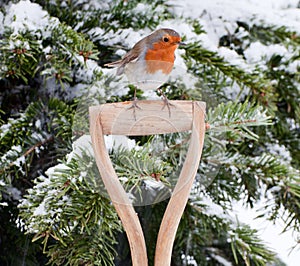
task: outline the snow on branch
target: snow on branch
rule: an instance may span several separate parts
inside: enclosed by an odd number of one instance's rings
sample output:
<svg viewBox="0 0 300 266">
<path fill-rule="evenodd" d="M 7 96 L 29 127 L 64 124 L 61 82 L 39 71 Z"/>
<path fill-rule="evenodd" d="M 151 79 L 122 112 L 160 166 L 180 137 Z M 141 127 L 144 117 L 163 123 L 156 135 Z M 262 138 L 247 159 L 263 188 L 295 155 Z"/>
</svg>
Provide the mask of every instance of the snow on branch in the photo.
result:
<svg viewBox="0 0 300 266">
<path fill-rule="evenodd" d="M 256 126 L 271 125 L 271 117 L 266 114 L 266 110 L 265 112 L 260 105 L 250 104 L 251 103 L 247 102 L 241 103 L 231 102 L 219 104 L 216 108 L 212 109 L 208 112 L 207 119 L 209 126 L 209 132 L 227 132 L 229 131 L 236 135 L 240 135 L 243 137 L 255 140 L 259 138 L 249 127 Z"/>
</svg>

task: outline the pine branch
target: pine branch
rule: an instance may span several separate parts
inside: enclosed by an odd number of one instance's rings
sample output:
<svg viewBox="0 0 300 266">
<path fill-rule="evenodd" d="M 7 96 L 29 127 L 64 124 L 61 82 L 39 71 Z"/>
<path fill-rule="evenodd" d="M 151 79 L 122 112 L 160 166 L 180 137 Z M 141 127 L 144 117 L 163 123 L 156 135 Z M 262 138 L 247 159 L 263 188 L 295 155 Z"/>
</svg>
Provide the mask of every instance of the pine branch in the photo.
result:
<svg viewBox="0 0 300 266">
<path fill-rule="evenodd" d="M 219 104 L 216 108 L 210 109 L 207 115 L 207 120 L 209 124 L 209 132 L 218 133 L 226 132 L 230 132 L 234 136 L 238 136 L 255 140 L 259 138 L 249 127 L 255 126 L 270 125 L 271 123 L 270 118 L 272 117 L 266 115 L 266 111 L 264 111 L 259 105 L 249 104 L 247 101 L 243 103 L 236 103 L 232 102 L 224 103 Z"/>
<path fill-rule="evenodd" d="M 67 162 L 63 162 L 47 170 L 47 176 L 41 176 L 35 181 L 35 185 L 27 194 L 18 207 L 20 211 L 20 217 L 24 224 L 27 233 L 35 233 L 33 241 L 41 239 L 44 246 L 44 250 L 50 258 L 51 263 L 56 264 L 70 264 L 113 265 L 113 261 L 115 254 L 114 246 L 116 233 L 120 231 L 120 222 L 114 209 L 107 198 L 100 193 L 101 185 L 99 182 L 100 179 L 97 167 L 93 157 L 85 150 L 81 150 L 81 154 L 80 158 L 75 152 L 70 154 Z M 53 244 L 48 248 L 50 238 Z"/>
<path fill-rule="evenodd" d="M 282 182 L 278 183 L 277 185 L 270 188 L 270 191 L 274 197 L 274 201 L 272 202 L 262 211 L 264 215 L 268 216 L 270 220 L 274 220 L 281 219 L 285 224 L 283 231 L 284 232 L 289 230 L 300 231 L 300 215 L 299 211 L 300 191 L 299 181 L 300 183 L 299 175 L 300 175 L 299 171 L 295 171 L 293 176 L 290 174 L 284 178 L 283 178 Z"/>
<path fill-rule="evenodd" d="M 269 87 L 270 85 L 268 79 L 261 79 L 258 74 L 254 75 L 254 73 L 250 74 L 239 68 L 235 66 L 231 65 L 227 62 L 215 52 L 210 51 L 203 48 L 199 42 L 189 44 L 189 45 L 185 47 L 186 54 L 184 57 L 188 64 L 192 69 L 196 70 L 197 66 L 193 64 L 192 59 L 193 59 L 198 63 L 213 67 L 217 70 L 221 71 L 226 77 L 229 77 L 234 80 L 243 87 L 244 86 L 257 90 L 262 89 L 262 87 Z"/>
<path fill-rule="evenodd" d="M 252 42 L 259 41 L 264 44 L 267 45 L 278 43 L 286 45 L 291 45 L 291 44 L 296 46 L 300 44 L 300 38 L 295 31 L 292 31 L 287 28 L 288 27 L 282 26 L 279 27 L 274 25 L 266 26 L 263 23 L 260 25 L 255 24 L 250 26 L 246 23 L 239 20 L 238 25 L 238 26 L 249 33 L 250 34 L 243 38 L 249 40 Z"/>
<path fill-rule="evenodd" d="M 34 152 L 35 152 L 36 149 L 44 145 L 45 144 L 54 140 L 54 136 L 51 136 L 37 143 L 24 152 L 22 155 L 17 158 L 16 159 L 15 161 L 11 162 L 7 165 L 0 169 L 0 175 L 7 171 L 16 164 L 17 161 L 21 161 L 19 160 L 24 157 L 24 158 Z"/>
<path fill-rule="evenodd" d="M 275 253 L 267 248 L 264 244 L 258 237 L 258 230 L 252 229 L 247 225 L 242 225 L 238 224 L 237 228 L 231 228 L 233 229 L 229 234 L 231 238 L 231 245 L 232 251 L 234 255 L 236 265 L 240 263 L 237 254 L 239 253 L 246 265 L 249 266 L 253 263 L 256 265 L 260 265 L 264 266 L 271 261 L 275 261 Z"/>
<path fill-rule="evenodd" d="M 57 99 L 51 99 L 46 103 L 39 101 L 31 103 L 24 112 L 19 115 L 21 117 L 14 119 L 10 118 L 7 123 L 3 124 L 0 129 L 1 134 L 0 141 L 1 154 L 0 167 L 0 173 L 4 180 L 7 178 L 12 182 L 15 178 L 23 176 L 26 181 L 30 177 L 32 178 L 38 175 L 37 172 L 41 171 L 42 167 L 46 169 L 49 163 L 53 163 L 65 153 L 69 146 L 68 141 L 70 141 L 73 115 L 73 107 L 66 104 L 62 101 Z M 39 167 L 34 167 L 34 163 L 39 161 L 42 157 L 44 163 Z"/>
<path fill-rule="evenodd" d="M 0 78 L 3 79 L 4 78 L 19 79 L 23 80 L 24 83 L 28 83 L 28 79 L 34 76 L 40 68 L 39 64 L 43 59 L 41 47 L 39 42 L 36 37 L 30 33 L 26 33 L 22 35 L 10 35 L 10 32 L 6 32 L 5 37 L 0 40 L 0 59 L 2 63 L 0 67 Z"/>
<path fill-rule="evenodd" d="M 152 149 L 150 144 L 146 143 L 143 147 L 143 149 L 137 149 L 127 150 L 121 147 L 111 153 L 111 158 L 113 162 L 115 170 L 121 181 L 125 189 L 131 196 L 134 203 L 144 202 L 146 205 L 161 201 L 163 196 L 163 198 L 169 197 L 170 189 L 172 185 L 170 176 L 172 169 L 171 165 L 167 162 L 163 161 L 161 155 Z M 144 195 L 145 191 L 151 194 L 151 197 Z M 151 201 L 146 204 L 146 200 L 150 200 Z"/>
<path fill-rule="evenodd" d="M 184 48 L 186 53 L 183 57 L 186 61 L 188 68 L 193 74 L 199 78 L 200 86 L 205 90 L 203 94 L 208 97 L 203 100 L 210 101 L 215 98 L 219 103 L 221 96 L 223 101 L 232 100 L 224 93 L 224 87 L 232 87 L 235 83 L 240 87 L 240 91 L 238 97 L 240 96 L 245 88 L 250 89 L 251 93 L 249 96 L 262 105 L 267 107 L 270 112 L 274 112 L 277 108 L 276 106 L 277 98 L 274 87 L 270 79 L 263 75 L 261 75 L 261 69 L 256 69 L 249 73 L 237 66 L 231 64 L 225 61 L 224 58 L 220 57 L 217 52 L 213 52 L 203 48 L 200 42 L 196 42 L 188 45 Z"/>
<path fill-rule="evenodd" d="M 81 234 L 77 232 L 73 232 L 72 238 L 66 238 L 64 244 L 60 242 L 51 245 L 46 253 L 49 258 L 49 264 L 54 265 L 85 265 L 110 266 L 114 266 L 114 257 L 117 255 L 114 246 L 117 242 L 111 242 L 110 237 L 107 237 L 103 231 L 99 230 L 99 226 L 94 226 L 89 234 Z"/>
<path fill-rule="evenodd" d="M 174 249 L 180 251 L 184 250 L 184 254 L 194 258 L 198 265 L 205 265 L 205 258 L 209 257 L 214 262 L 216 254 L 225 261 L 234 261 L 238 265 L 259 265 L 264 266 L 271 262 L 277 261 L 275 254 L 272 250 L 265 245 L 263 241 L 259 238 L 257 230 L 253 229 L 246 225 L 235 223 L 225 210 L 205 196 L 201 197 L 197 193 L 191 197 L 186 208 L 187 210 L 182 218 L 176 238 Z M 187 239 L 187 234 L 189 234 L 189 251 L 187 254 L 187 244 L 185 240 Z"/>
<path fill-rule="evenodd" d="M 269 197 L 268 203 L 261 210 L 259 217 L 265 217 L 275 222 L 281 218 L 286 224 L 284 231 L 291 229 L 297 231 L 300 229 L 299 203 L 300 199 L 299 176 L 299 171 L 292 168 L 289 164 L 274 156 L 269 154 L 263 154 L 259 156 L 252 157 L 248 155 L 237 155 L 232 153 L 224 155 L 223 159 L 219 157 L 218 164 L 222 166 L 216 179 L 210 185 L 207 190 L 213 199 L 217 195 L 215 200 L 223 206 L 226 201 L 230 202 L 234 199 L 239 200 L 241 190 L 252 208 L 255 202 L 263 197 L 262 192 L 258 190 L 261 186 L 265 189 L 265 193 Z M 229 199 L 225 200 L 223 194 L 227 195 L 231 195 Z M 219 185 L 218 179 L 223 180 Z M 232 176 L 234 176 L 235 181 L 232 180 Z M 269 200 L 272 196 L 273 200 Z M 235 198 L 235 192 L 237 196 Z"/>
</svg>

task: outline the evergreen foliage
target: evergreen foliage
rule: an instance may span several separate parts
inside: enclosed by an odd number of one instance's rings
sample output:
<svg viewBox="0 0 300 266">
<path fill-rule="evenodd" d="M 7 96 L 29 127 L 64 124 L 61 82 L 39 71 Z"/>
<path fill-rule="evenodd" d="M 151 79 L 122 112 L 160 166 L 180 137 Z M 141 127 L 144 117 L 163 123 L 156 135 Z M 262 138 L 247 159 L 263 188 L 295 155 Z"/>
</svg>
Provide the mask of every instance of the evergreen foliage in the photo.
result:
<svg viewBox="0 0 300 266">
<path fill-rule="evenodd" d="M 284 221 L 286 230 L 292 230 L 298 237 L 300 230 L 300 183 L 299 171 L 300 146 L 299 33 L 287 27 L 254 23 L 250 26 L 247 21 L 236 21 L 236 29 L 219 38 L 219 50 L 213 50 L 203 44 L 203 36 L 207 36 L 200 19 L 178 17 L 172 6 L 163 0 L 125 1 L 121 0 L 89 1 L 27 1 L 6 3 L 0 8 L 5 27 L 0 32 L 0 259 L 0 265 L 85 265 L 130 265 L 130 251 L 122 225 L 105 191 L 95 163 L 89 137 L 88 106 L 108 102 L 131 100 L 134 88 L 111 74 L 103 65 L 120 57 L 133 44 L 127 39 L 137 35 L 144 36 L 169 20 L 178 21 L 191 30 L 190 36 L 183 36 L 188 45 L 180 50 L 181 59 L 186 66 L 186 75 L 192 75 L 196 81 L 192 87 L 179 78 L 162 86 L 170 99 L 207 101 L 207 129 L 203 154 L 196 180 L 177 233 L 172 256 L 172 265 L 224 265 L 224 261 L 237 265 L 283 265 L 275 253 L 260 236 L 258 231 L 232 217 L 232 212 L 237 201 L 253 209 L 260 200 L 266 202 L 257 215 L 273 222 Z M 190 137 L 189 132 L 184 133 L 125 139 L 132 145 L 129 149 L 112 144 L 109 150 L 116 172 L 134 203 L 142 203 L 145 196 L 157 204 L 135 207 L 145 233 L 150 265 L 152 265 L 158 228 L 170 194 L 184 160 Z M 277 45 L 289 52 L 287 56 L 276 52 L 252 64 L 247 61 L 247 54 L 253 45 L 264 47 Z M 40 16 L 33 24 L 34 18 L 25 18 L 21 25 L 17 14 L 12 14 L 14 6 L 22 3 L 28 5 Z M 234 54 L 238 63 L 234 63 L 219 52 L 222 48 Z M 138 91 L 138 98 L 145 97 Z M 299 242 L 293 245 L 299 249 Z"/>
</svg>

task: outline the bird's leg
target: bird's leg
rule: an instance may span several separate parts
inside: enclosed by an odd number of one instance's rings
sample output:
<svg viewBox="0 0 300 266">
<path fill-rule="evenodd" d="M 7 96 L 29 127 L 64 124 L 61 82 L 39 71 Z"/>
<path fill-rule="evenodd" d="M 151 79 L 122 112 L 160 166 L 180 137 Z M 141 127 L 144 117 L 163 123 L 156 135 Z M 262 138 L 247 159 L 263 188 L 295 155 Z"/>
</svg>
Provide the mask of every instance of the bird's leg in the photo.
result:
<svg viewBox="0 0 300 266">
<path fill-rule="evenodd" d="M 162 111 L 165 107 L 166 106 L 167 106 L 169 114 L 169 117 L 171 117 L 171 113 L 170 106 L 174 106 L 174 105 L 170 103 L 170 102 L 167 98 L 166 96 L 160 88 L 156 89 L 161 93 L 162 97 L 163 97 L 164 105 L 162 109 Z"/>
<path fill-rule="evenodd" d="M 136 87 L 134 90 L 134 96 L 132 105 L 127 109 L 133 109 L 134 120 L 135 119 L 136 121 L 136 108 L 140 109 L 142 108 L 138 106 L 137 103 L 138 100 L 136 96 Z"/>
</svg>

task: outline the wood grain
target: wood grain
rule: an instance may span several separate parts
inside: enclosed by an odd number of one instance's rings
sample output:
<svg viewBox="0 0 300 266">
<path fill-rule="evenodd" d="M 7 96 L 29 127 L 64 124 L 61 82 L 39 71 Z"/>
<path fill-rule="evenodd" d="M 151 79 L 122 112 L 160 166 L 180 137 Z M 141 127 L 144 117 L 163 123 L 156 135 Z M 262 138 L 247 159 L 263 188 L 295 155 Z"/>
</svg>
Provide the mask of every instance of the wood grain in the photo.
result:
<svg viewBox="0 0 300 266">
<path fill-rule="evenodd" d="M 90 108 L 90 112 L 97 113 L 100 117 L 103 130 L 103 134 L 112 135 L 147 135 L 168 133 L 181 132 L 191 130 L 193 118 L 193 101 L 169 101 L 172 105 L 170 107 L 171 117 L 169 114 L 167 106 L 164 106 L 164 101 L 158 100 L 160 101 L 138 101 L 137 104 L 140 109 L 136 108 L 135 112 L 137 117 L 134 117 L 132 108 L 131 110 L 132 102 L 127 102 L 113 103 L 96 106 Z M 205 104 L 197 102 L 197 104 L 205 113 Z"/>
</svg>

